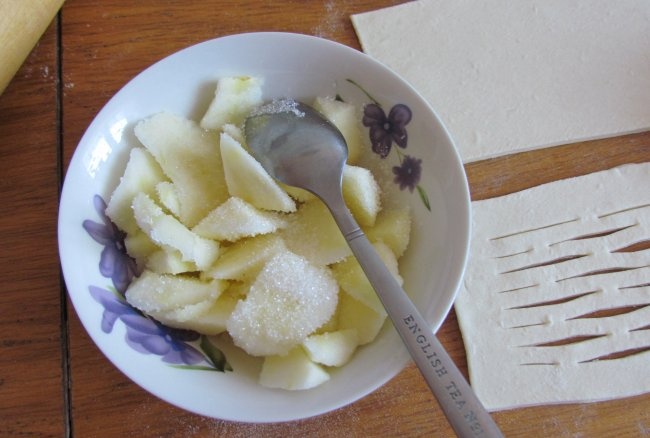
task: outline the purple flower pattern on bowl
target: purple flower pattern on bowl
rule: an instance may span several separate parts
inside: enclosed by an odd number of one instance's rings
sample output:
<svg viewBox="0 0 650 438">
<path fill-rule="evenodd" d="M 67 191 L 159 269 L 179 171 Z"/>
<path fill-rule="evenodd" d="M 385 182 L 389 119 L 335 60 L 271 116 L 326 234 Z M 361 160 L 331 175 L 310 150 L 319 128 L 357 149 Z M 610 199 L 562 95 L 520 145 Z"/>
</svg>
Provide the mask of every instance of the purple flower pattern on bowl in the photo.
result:
<svg viewBox="0 0 650 438">
<path fill-rule="evenodd" d="M 369 128 L 369 135 L 373 152 L 379 154 L 381 158 L 386 158 L 390 152 L 393 144 L 394 143 L 401 148 L 407 148 L 408 136 L 406 126 L 410 121 L 413 116 L 409 107 L 403 104 L 394 105 L 390 110 L 387 116 L 382 107 L 376 103 L 371 103 L 364 106 L 363 116 L 362 121 L 363 125 Z"/>
<path fill-rule="evenodd" d="M 121 319 L 127 328 L 126 341 L 133 349 L 142 353 L 159 355 L 164 362 L 174 364 L 184 364 L 193 365 L 202 362 L 204 359 L 203 355 L 188 342 L 196 341 L 201 337 L 198 333 L 190 331 L 173 329 L 165 326 L 151 319 L 140 317 L 137 315 L 124 315 Z"/>
<path fill-rule="evenodd" d="M 136 273 L 136 265 L 134 260 L 128 256 L 124 243 L 125 233 L 118 229 L 105 214 L 106 204 L 102 197 L 96 195 L 93 199 L 93 205 L 102 222 L 98 223 L 91 220 L 85 220 L 82 225 L 83 227 L 93 239 L 104 247 L 100 255 L 99 270 L 100 274 L 105 277 L 111 279 L 113 284 L 117 291 L 123 294 Z"/>
<path fill-rule="evenodd" d="M 111 333 L 117 321 L 120 320 L 126 328 L 125 341 L 134 350 L 144 354 L 153 354 L 161 357 L 162 361 L 179 368 L 221 371 L 233 371 L 223 353 L 210 342 L 208 338 L 193 331 L 170 328 L 141 313 L 127 302 L 124 295 L 130 282 L 137 274 L 135 261 L 128 255 L 124 243 L 125 233 L 118 229 L 105 214 L 106 204 L 101 196 L 95 195 L 93 201 L 94 207 L 102 222 L 98 223 L 91 220 L 84 220 L 82 226 L 95 241 L 104 247 L 100 255 L 99 268 L 100 275 L 112 280 L 111 290 L 92 285 L 88 286 L 90 294 L 104 309 L 101 322 L 101 328 L 104 333 Z"/>
<path fill-rule="evenodd" d="M 364 106 L 362 124 L 367 127 L 372 151 L 385 160 L 394 149 L 398 160 L 398 165 L 392 167 L 395 182 L 401 190 L 408 189 L 411 193 L 416 189 L 424 206 L 431 212 L 431 208 L 428 196 L 423 187 L 419 184 L 422 172 L 422 160 L 402 152 L 408 145 L 408 137 L 407 126 L 413 117 L 411 109 L 407 105 L 400 103 L 393 105 L 387 115 L 380 102 L 379 102 L 354 80 L 348 79 L 347 81 L 357 87 L 372 101 Z M 393 144 L 399 147 L 393 149 Z"/>
<path fill-rule="evenodd" d="M 408 155 L 405 155 L 402 160 L 400 165 L 392 167 L 393 174 L 395 175 L 394 182 L 400 186 L 400 190 L 408 189 L 412 193 L 415 187 L 416 187 L 421 175 L 421 164 L 422 160 Z"/>
</svg>

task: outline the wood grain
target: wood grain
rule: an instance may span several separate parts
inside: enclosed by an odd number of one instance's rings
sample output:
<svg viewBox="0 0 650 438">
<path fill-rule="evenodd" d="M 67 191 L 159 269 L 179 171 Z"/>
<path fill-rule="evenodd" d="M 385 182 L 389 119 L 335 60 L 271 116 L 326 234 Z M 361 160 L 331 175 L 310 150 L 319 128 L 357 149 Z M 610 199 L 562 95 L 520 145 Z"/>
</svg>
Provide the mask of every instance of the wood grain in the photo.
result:
<svg viewBox="0 0 650 438">
<path fill-rule="evenodd" d="M 0 372 L 0 434 L 4 436 L 22 435 L 59 437 L 64 433 L 64 385 L 62 367 L 61 319 L 59 269 L 56 241 L 56 216 L 58 200 L 58 181 L 57 68 L 56 26 L 52 25 L 0 97 L 0 279 L 0 341 L 1 345 Z"/>
<path fill-rule="evenodd" d="M 276 424 L 242 424 L 205 418 L 183 411 L 143 391 L 115 368 L 92 343 L 69 303 L 60 301 L 60 282 L 56 244 L 56 223 L 59 153 L 64 171 L 85 129 L 111 96 L 147 66 L 178 50 L 204 40 L 235 33 L 258 31 L 289 31 L 324 37 L 360 49 L 348 16 L 403 2 L 383 0 L 273 1 L 88 0 L 67 0 L 60 15 L 60 37 L 52 26 L 0 99 L 0 208 L 2 293 L 0 297 L 0 322 L 3 358 L 0 362 L 0 435 L 104 437 L 140 436 L 171 437 L 314 437 L 454 436 L 415 367 L 411 365 L 381 389 L 351 405 L 325 415 L 301 421 Z M 555 180 L 589 173 L 623 164 L 650 160 L 650 132 L 538 150 L 466 165 L 473 200 L 498 196 Z M 607 402 L 575 405 L 533 407 L 493 413 L 507 437 L 546 437 L 637 436 L 650 435 L 650 395 Z M 437 333 L 455 361 L 467 373 L 465 350 L 453 310 Z M 70 379 L 62 370 L 62 360 L 69 356 Z M 63 353 L 66 326 L 69 330 L 69 349 Z M 70 406 L 66 406 L 64 395 L 69 384 Z M 59 75 L 57 58 L 60 54 L 62 61 Z M 68 314 L 61 317 L 61 308 L 68 308 Z"/>
<path fill-rule="evenodd" d="M 500 196 L 557 180 L 578 176 L 611 168 L 628 163 L 639 163 L 648 161 L 650 152 L 650 131 L 613 138 L 588 141 L 545 149 L 526 152 L 465 165 L 473 201 Z"/>
</svg>

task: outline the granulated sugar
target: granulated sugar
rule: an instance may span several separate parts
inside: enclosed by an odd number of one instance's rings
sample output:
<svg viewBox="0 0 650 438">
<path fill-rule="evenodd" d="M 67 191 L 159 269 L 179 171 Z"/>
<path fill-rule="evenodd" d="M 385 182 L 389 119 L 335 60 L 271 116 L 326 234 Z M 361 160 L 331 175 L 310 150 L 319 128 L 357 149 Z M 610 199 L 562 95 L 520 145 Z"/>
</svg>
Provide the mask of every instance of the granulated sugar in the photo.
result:
<svg viewBox="0 0 650 438">
<path fill-rule="evenodd" d="M 305 113 L 298 109 L 298 102 L 292 99 L 284 98 L 274 99 L 270 102 L 260 106 L 254 110 L 250 116 L 267 115 L 285 113 L 292 113 L 298 117 L 304 117 Z"/>
<path fill-rule="evenodd" d="M 284 355 L 316 329 L 328 321 L 336 309 L 338 286 L 328 269 L 313 266 L 304 258 L 288 252 L 284 252 L 276 255 L 266 264 L 251 287 L 245 300 L 239 302 L 228 320 L 227 327 L 236 344 L 250 354 L 258 356 L 275 355 Z"/>
</svg>

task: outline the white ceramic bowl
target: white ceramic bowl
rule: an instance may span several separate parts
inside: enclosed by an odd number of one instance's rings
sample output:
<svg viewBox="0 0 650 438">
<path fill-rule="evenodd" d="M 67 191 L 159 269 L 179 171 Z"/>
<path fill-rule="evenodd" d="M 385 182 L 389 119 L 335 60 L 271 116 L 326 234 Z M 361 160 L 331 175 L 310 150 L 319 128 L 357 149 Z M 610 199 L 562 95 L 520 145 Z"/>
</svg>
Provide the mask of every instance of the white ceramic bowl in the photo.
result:
<svg viewBox="0 0 650 438">
<path fill-rule="evenodd" d="M 122 174 L 130 149 L 138 143 L 131 130 L 136 122 L 163 109 L 198 120 L 211 100 L 217 77 L 233 75 L 248 75 L 264 77 L 266 98 L 285 97 L 309 100 L 317 96 L 337 94 L 359 106 L 371 102 L 370 95 L 387 110 L 399 102 L 411 108 L 412 119 L 407 126 L 408 144 L 401 152 L 421 160 L 421 177 L 418 185 L 429 200 L 430 211 L 417 190 L 396 190 L 412 207 L 414 221 L 410 247 L 400 263 L 405 287 L 435 331 L 441 325 L 453 302 L 465 267 L 470 232 L 468 187 L 462 165 L 451 138 L 432 109 L 414 89 L 381 64 L 362 53 L 334 42 L 304 35 L 280 33 L 252 33 L 226 37 L 200 43 L 169 56 L 142 72 L 119 91 L 98 114 L 81 140 L 69 166 L 61 198 L 58 227 L 60 255 L 64 276 L 73 305 L 87 332 L 109 360 L 138 385 L 174 405 L 202 415 L 229 420 L 249 422 L 288 421 L 321 414 L 358 400 L 395 376 L 410 360 L 391 323 L 386 324 L 376 341 L 358 350 L 350 363 L 332 373 L 331 380 L 315 389 L 293 392 L 263 388 L 256 381 L 260 363 L 228 347 L 223 350 L 234 372 L 207 371 L 211 366 L 207 360 L 194 360 L 198 351 L 160 327 L 149 323 L 118 299 L 112 279 L 125 266 L 110 260 L 119 248 L 119 238 L 101 216 L 102 203 L 96 194 L 107 201 Z M 399 161 L 394 150 L 385 160 L 397 166 Z M 103 230 L 109 232 L 102 243 L 99 236 Z M 87 231 L 94 229 L 95 240 Z"/>
</svg>

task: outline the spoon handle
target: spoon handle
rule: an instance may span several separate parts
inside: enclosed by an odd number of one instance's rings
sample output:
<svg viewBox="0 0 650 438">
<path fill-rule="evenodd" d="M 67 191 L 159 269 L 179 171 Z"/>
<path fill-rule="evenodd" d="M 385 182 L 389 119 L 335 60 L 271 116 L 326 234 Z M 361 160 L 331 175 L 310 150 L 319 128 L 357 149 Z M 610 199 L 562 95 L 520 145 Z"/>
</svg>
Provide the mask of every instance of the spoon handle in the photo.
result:
<svg viewBox="0 0 650 438">
<path fill-rule="evenodd" d="M 338 225 L 371 284 L 375 290 L 404 343 L 441 407 L 458 437 L 502 437 L 503 435 L 470 386 L 432 331 L 413 303 L 386 267 L 372 245 L 342 202 L 329 202 L 330 209 Z"/>
</svg>

